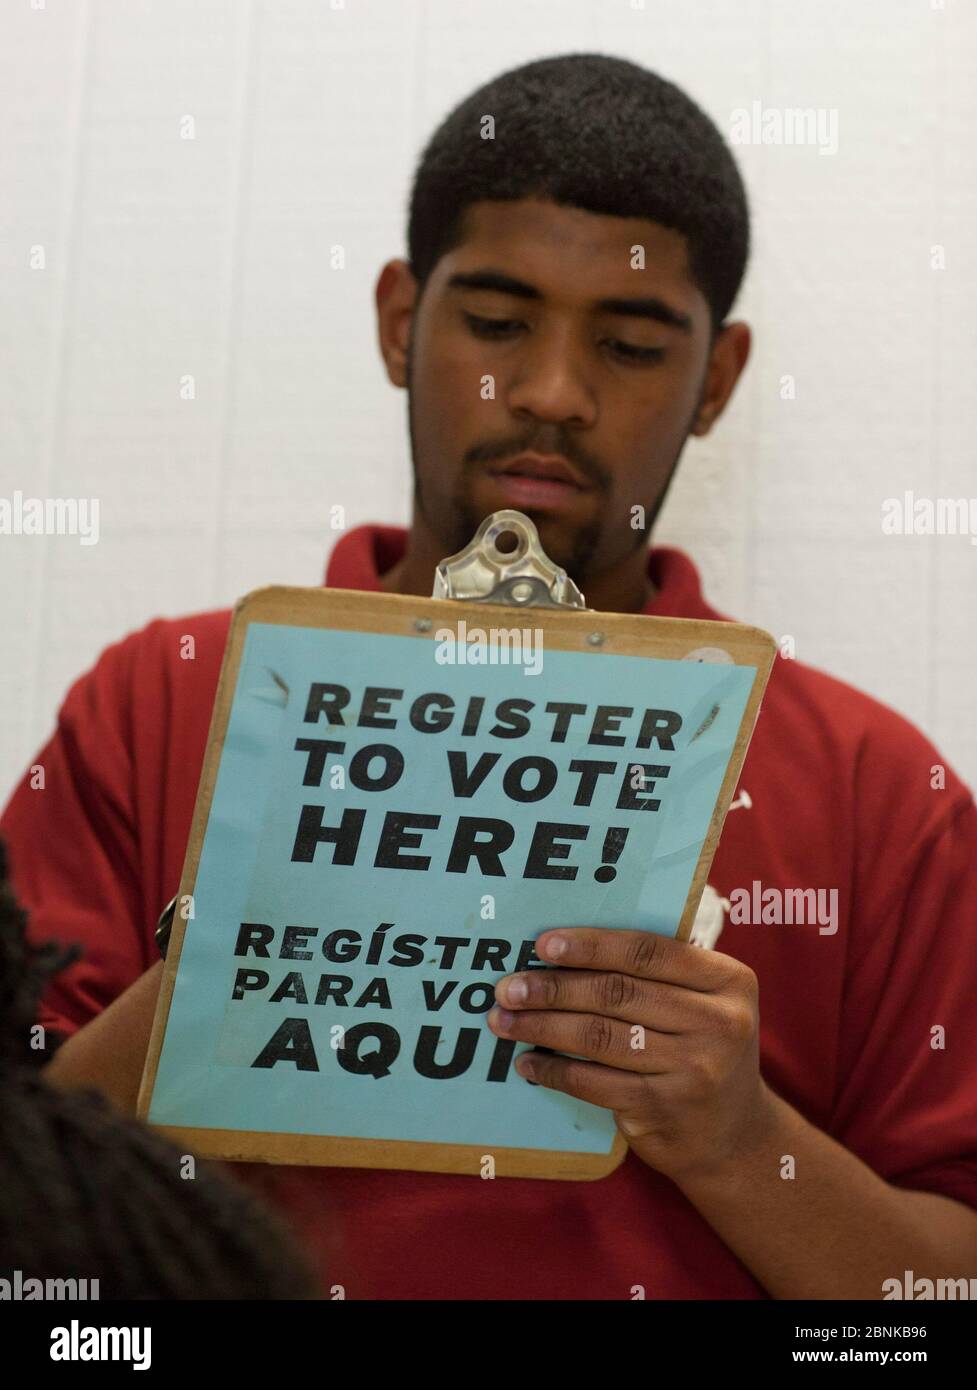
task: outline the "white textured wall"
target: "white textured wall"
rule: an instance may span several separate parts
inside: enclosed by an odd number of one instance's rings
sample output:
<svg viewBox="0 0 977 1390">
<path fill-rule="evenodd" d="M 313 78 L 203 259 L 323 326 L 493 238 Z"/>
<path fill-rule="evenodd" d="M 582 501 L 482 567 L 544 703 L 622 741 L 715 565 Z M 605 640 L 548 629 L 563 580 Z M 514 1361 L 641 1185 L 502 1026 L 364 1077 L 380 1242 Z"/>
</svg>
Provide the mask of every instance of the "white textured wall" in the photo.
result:
<svg viewBox="0 0 977 1390">
<path fill-rule="evenodd" d="M 394 0 L 106 0 L 0 0 L 0 495 L 99 497 L 102 539 L 0 537 L 0 798 L 48 731 L 64 689 L 107 643 L 156 615 L 220 606 L 262 582 L 320 583 L 329 546 L 328 507 L 342 501 L 350 520 L 407 520 L 409 474 L 404 396 L 386 386 L 376 350 L 371 291 L 379 264 L 403 251 L 405 201 L 415 154 L 449 104 L 504 67 L 550 53 L 598 49 L 642 61 L 685 86 L 728 132 L 735 107 L 817 107 L 839 111 L 839 152 L 773 145 L 738 149 L 754 205 L 756 253 L 740 310 L 756 327 L 756 353 L 726 420 L 712 439 L 690 446 L 656 538 L 685 545 L 702 566 L 709 596 L 724 611 L 796 638 L 798 655 L 869 690 L 919 722 L 972 785 L 977 781 L 977 548 L 961 537 L 884 537 L 880 502 L 892 494 L 977 497 L 974 443 L 977 395 L 977 11 L 960 0 L 644 0 Z M 346 247 L 346 271 L 329 271 L 327 247 Z M 195 376 L 196 399 L 180 400 L 180 378 Z M 795 378 L 796 400 L 781 399 L 781 377 Z M 931 269 L 932 246 L 944 246 L 946 269 Z M 196 139 L 180 139 L 184 116 L 194 117 Z"/>
</svg>

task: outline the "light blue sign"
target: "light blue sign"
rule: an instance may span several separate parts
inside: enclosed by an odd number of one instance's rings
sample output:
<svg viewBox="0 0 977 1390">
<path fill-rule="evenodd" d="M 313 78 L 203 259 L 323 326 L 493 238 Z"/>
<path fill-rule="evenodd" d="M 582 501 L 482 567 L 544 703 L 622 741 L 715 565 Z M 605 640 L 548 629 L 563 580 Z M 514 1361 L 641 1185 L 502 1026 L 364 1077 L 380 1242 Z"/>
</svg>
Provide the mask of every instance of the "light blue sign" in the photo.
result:
<svg viewBox="0 0 977 1390">
<path fill-rule="evenodd" d="M 754 667 L 547 650 L 534 675 L 514 664 L 438 664 L 434 640 L 253 623 L 247 631 L 149 1115 L 159 1125 L 608 1153 L 616 1133 L 611 1112 L 525 1082 L 510 1065 L 525 1045 L 498 1040 L 484 1022 L 498 977 L 535 963 L 531 943 L 547 927 L 583 925 L 645 929 L 674 936 L 755 676 Z"/>
</svg>

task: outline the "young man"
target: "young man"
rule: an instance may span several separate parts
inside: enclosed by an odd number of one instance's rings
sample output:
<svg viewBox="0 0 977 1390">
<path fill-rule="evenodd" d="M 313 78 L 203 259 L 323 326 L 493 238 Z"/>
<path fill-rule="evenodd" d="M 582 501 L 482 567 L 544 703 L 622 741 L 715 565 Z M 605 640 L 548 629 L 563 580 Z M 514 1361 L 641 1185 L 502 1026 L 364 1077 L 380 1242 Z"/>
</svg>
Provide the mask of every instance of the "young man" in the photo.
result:
<svg viewBox="0 0 977 1390">
<path fill-rule="evenodd" d="M 977 810 L 969 791 L 919 732 L 888 708 L 797 662 L 777 662 L 742 775 L 743 800 L 727 822 L 710 878 L 721 897 L 778 902 L 802 889 L 834 908 L 808 921 L 732 912 L 714 952 L 628 930 L 563 929 L 540 936 L 536 950 L 557 968 L 501 981 L 487 1027 L 549 1049 L 532 1060 L 534 1080 L 612 1109 L 631 1148 L 623 1165 L 601 1182 L 571 1183 L 353 1170 L 255 1168 L 322 1262 L 324 1276 L 354 1297 L 583 1298 L 679 1297 L 882 1298 L 885 1279 L 973 1277 L 977 1272 L 977 1090 L 968 1042 L 977 955 Z M 723 411 L 749 354 L 748 327 L 727 320 L 746 263 L 749 221 L 739 173 L 713 125 L 678 89 L 620 59 L 578 55 L 529 64 L 488 84 L 449 116 L 424 152 L 412 194 L 408 261 L 389 262 L 376 285 L 380 344 L 391 382 L 407 389 L 416 493 L 412 528 L 362 527 L 342 539 L 329 560 L 328 585 L 429 595 L 437 561 L 464 545 L 487 512 L 510 504 L 534 517 L 547 553 L 568 570 L 595 609 L 715 619 L 687 556 L 646 542 L 688 434 L 705 434 Z M 178 883 L 229 615 L 224 612 L 153 624 L 109 649 L 68 694 L 53 738 L 36 759 L 47 771 L 43 793 L 21 782 L 0 825 L 36 935 L 82 942 L 86 958 L 48 994 L 43 1021 L 66 1040 L 48 1068 L 64 1084 L 94 1083 L 124 1105 L 134 1100 L 159 980 L 153 925 Z M 640 1055 L 622 1043 L 638 1022 L 654 1040 Z M 196 660 L 179 659 L 184 634 L 195 636 Z"/>
</svg>

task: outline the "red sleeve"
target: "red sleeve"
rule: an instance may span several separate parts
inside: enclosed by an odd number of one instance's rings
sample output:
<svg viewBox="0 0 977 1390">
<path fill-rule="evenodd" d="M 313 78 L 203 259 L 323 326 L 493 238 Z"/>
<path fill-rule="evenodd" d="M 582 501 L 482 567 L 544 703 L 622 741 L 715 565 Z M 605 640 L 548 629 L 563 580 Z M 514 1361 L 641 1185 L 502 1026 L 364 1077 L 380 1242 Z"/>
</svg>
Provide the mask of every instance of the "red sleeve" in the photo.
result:
<svg viewBox="0 0 977 1390">
<path fill-rule="evenodd" d="M 108 649 L 93 668 L 72 686 L 60 710 L 54 735 L 33 760 L 31 769 L 43 768 L 43 787 L 31 787 L 37 773 L 27 769 L 0 819 L 0 834 L 7 843 L 11 881 L 16 895 L 29 914 L 29 936 L 36 942 L 51 940 L 81 945 L 83 957 L 51 980 L 41 1006 L 39 1021 L 56 1035 L 68 1036 L 100 1012 L 149 966 L 144 934 L 140 929 L 137 840 L 133 808 L 132 753 L 129 732 L 129 668 L 133 647 L 131 638 Z"/>
<path fill-rule="evenodd" d="M 939 1193 L 977 1208 L 977 871 L 977 806 L 956 778 L 957 796 L 923 841 L 902 855 L 897 844 L 881 847 L 870 893 L 857 894 L 853 914 L 856 924 L 849 959 L 839 1041 L 840 1082 L 829 1131 L 888 1181 L 900 1186 Z"/>
</svg>

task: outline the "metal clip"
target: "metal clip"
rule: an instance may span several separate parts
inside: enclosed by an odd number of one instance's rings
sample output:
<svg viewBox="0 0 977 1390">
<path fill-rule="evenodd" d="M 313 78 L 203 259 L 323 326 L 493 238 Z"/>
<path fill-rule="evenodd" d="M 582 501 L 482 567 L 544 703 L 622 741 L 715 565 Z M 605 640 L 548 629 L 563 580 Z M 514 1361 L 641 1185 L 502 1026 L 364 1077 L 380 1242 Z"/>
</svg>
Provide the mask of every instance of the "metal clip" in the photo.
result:
<svg viewBox="0 0 977 1390">
<path fill-rule="evenodd" d="M 506 509 L 495 512 L 483 520 L 471 542 L 459 552 L 441 561 L 436 570 L 433 598 L 523 607 L 565 608 L 588 611 L 584 597 L 565 571 L 550 560 L 542 548 L 536 527 L 530 518 L 516 510 Z M 507 550 L 498 549 L 498 540 L 505 535 L 513 536 L 516 543 Z"/>
</svg>

